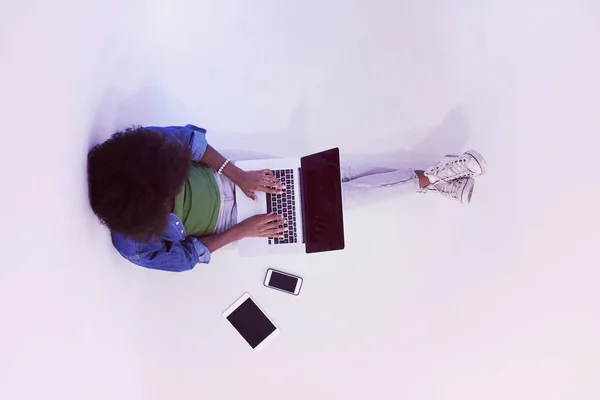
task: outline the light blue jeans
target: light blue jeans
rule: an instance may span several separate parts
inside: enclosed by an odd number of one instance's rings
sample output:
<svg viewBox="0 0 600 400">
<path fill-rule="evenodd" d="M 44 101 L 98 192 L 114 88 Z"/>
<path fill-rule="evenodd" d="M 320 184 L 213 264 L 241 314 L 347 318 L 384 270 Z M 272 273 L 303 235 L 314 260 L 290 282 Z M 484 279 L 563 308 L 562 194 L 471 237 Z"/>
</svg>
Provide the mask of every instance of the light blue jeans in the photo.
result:
<svg viewBox="0 0 600 400">
<path fill-rule="evenodd" d="M 341 172 L 342 180 L 343 202 L 344 209 L 354 209 L 363 205 L 374 204 L 387 198 L 417 192 L 419 188 L 418 178 L 413 169 L 401 169 L 358 162 L 345 164 L 342 158 Z M 237 211 L 235 197 L 235 185 L 224 175 L 220 175 L 214 171 L 216 181 L 220 191 L 221 197 L 220 209 L 215 233 L 220 233 L 229 229 L 237 223 Z M 237 151 L 223 151 L 223 156 L 234 161 L 266 159 L 270 159 L 274 157 L 256 153 Z"/>
</svg>

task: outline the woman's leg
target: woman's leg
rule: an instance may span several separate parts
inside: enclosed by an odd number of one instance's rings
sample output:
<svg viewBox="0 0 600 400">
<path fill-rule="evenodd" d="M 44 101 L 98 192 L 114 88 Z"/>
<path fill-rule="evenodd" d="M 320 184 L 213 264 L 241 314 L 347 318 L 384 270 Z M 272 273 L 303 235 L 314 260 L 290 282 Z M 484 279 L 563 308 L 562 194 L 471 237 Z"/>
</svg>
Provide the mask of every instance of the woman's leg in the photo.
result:
<svg viewBox="0 0 600 400">
<path fill-rule="evenodd" d="M 410 169 L 397 169 L 386 167 L 367 165 L 343 165 L 341 169 L 342 181 L 342 186 L 345 208 L 350 209 L 370 204 L 375 204 L 394 196 L 399 196 L 411 193 L 415 193 L 427 186 L 430 182 L 425 176 L 423 171 L 417 171 Z"/>
<path fill-rule="evenodd" d="M 457 156 L 447 156 L 443 159 L 425 171 L 402 169 L 369 165 L 356 166 L 350 165 L 342 167 L 342 183 L 345 205 L 349 208 L 361 205 L 372 204 L 392 196 L 396 196 L 408 193 L 432 191 L 465 204 L 470 202 L 474 184 L 474 178 L 485 173 L 487 166 L 485 159 L 477 152 L 472 150 Z"/>
</svg>

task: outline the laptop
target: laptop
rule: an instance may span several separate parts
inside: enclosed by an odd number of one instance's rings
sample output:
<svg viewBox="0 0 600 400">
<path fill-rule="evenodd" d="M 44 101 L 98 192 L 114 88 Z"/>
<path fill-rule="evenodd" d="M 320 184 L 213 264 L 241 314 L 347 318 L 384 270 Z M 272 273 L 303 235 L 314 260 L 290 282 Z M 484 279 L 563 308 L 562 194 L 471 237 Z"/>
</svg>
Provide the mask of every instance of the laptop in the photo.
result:
<svg viewBox="0 0 600 400">
<path fill-rule="evenodd" d="M 342 191 L 339 148 L 329 150 L 299 158 L 289 158 L 235 162 L 236 166 L 244 170 L 256 170 L 269 169 L 286 186 L 286 190 L 281 194 L 274 195 L 262 192 L 256 192 L 258 199 L 257 203 L 250 199 L 236 186 L 237 220 L 240 222 L 254 215 L 274 212 L 284 216 L 284 222 L 288 228 L 283 239 L 271 238 L 247 238 L 235 244 L 242 256 L 255 256 L 286 253 L 314 253 L 341 250 L 345 248 L 342 202 Z"/>
</svg>

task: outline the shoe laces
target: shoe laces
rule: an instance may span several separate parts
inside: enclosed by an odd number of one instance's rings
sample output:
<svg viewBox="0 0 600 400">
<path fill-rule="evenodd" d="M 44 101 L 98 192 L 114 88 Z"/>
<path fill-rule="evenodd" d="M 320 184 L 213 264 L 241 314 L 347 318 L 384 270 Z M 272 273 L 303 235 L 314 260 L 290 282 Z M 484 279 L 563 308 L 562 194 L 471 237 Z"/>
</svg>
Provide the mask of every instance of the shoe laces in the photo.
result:
<svg viewBox="0 0 600 400">
<path fill-rule="evenodd" d="M 434 170 L 435 175 L 441 180 L 447 182 L 451 180 L 468 177 L 474 177 L 474 172 L 470 170 L 467 164 L 467 159 L 463 157 L 460 157 L 444 164 L 436 166 Z M 441 172 L 443 176 L 439 176 Z"/>
<path fill-rule="evenodd" d="M 434 191 L 439 193 L 445 196 L 456 200 L 460 200 L 458 194 L 459 190 L 461 190 L 464 185 L 464 179 L 457 179 L 449 181 L 439 181 L 430 184 L 421 190 L 424 194 L 428 191 Z"/>
</svg>

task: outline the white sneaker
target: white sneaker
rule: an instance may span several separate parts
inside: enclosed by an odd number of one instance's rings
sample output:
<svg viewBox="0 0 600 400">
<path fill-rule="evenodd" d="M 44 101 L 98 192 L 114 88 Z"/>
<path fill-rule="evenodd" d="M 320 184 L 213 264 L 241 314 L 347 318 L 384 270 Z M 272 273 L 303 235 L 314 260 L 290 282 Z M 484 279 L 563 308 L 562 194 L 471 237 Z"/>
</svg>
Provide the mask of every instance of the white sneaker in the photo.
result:
<svg viewBox="0 0 600 400">
<path fill-rule="evenodd" d="M 464 204 L 468 204 L 470 203 L 474 185 L 474 178 L 460 178 L 450 181 L 438 181 L 429 185 L 422 190 L 423 193 L 430 191 L 438 192 L 446 197 L 456 200 Z"/>
<path fill-rule="evenodd" d="M 444 159 L 439 162 L 425 171 L 425 176 L 427 176 L 432 183 L 436 183 L 438 181 L 449 181 L 460 178 L 473 178 L 484 174 L 487 169 L 487 163 L 481 154 L 473 150 L 470 150 L 459 156 L 449 155 L 445 156 Z"/>
</svg>

